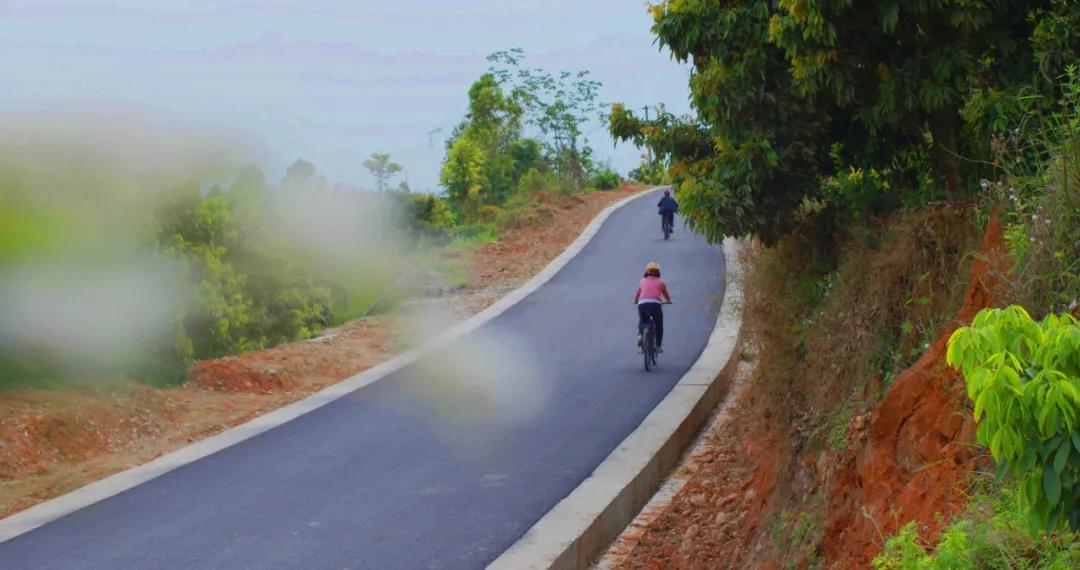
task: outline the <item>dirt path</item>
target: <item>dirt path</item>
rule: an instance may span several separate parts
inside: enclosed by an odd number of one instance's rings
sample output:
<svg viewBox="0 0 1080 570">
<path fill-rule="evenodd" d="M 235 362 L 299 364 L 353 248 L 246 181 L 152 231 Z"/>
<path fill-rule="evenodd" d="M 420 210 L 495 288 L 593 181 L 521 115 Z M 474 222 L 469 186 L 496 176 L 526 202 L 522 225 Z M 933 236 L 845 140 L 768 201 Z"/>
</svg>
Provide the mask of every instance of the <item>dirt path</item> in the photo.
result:
<svg viewBox="0 0 1080 570">
<path fill-rule="evenodd" d="M 744 349 L 740 354 L 741 361 L 728 397 L 686 453 L 678 466 L 642 511 L 595 565 L 594 570 L 636 569 L 731 568 L 745 555 L 744 540 L 747 528 L 755 526 L 760 515 L 751 506 L 756 501 L 753 476 L 758 463 L 754 458 L 764 451 L 753 430 L 750 380 L 754 367 L 754 355 Z"/>
<path fill-rule="evenodd" d="M 370 368 L 431 334 L 487 307 L 537 273 L 568 246 L 598 213 L 612 203 L 641 191 L 641 187 L 624 186 L 620 190 L 544 200 L 544 215 L 539 222 L 508 231 L 500 241 L 479 247 L 472 255 L 469 286 L 461 293 L 433 302 L 421 320 L 406 312 L 403 317 L 380 317 L 351 322 L 311 341 L 297 342 L 254 353 L 198 363 L 184 385 L 164 391 L 131 384 L 94 385 L 79 389 L 9 391 L 0 400 L 0 516 L 5 516 L 155 458 L 245 422 Z"/>
</svg>

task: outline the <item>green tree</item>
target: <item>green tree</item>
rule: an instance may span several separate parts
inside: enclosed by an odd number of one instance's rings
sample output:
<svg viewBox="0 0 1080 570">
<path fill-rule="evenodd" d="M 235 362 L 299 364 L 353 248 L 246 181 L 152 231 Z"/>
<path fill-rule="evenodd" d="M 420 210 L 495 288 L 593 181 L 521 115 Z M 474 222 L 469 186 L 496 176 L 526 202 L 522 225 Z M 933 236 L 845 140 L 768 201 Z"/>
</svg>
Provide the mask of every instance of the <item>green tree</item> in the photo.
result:
<svg viewBox="0 0 1080 570">
<path fill-rule="evenodd" d="M 287 169 L 286 174 L 281 183 L 282 187 L 292 187 L 308 185 L 314 183 L 317 179 L 317 172 L 316 168 L 312 163 L 302 159 L 299 159 Z"/>
<path fill-rule="evenodd" d="M 467 139 L 483 156 L 482 166 L 485 182 L 480 185 L 482 192 L 473 198 L 478 201 L 470 207 L 474 208 L 480 204 L 500 204 L 515 190 L 518 175 L 514 156 L 515 146 L 520 141 L 522 109 L 518 99 L 506 95 L 492 74 L 484 74 L 471 85 L 468 95 L 469 107 L 464 120 L 455 130 L 448 142 L 448 153 L 459 141 Z M 455 201 L 456 205 L 464 204 Z"/>
<path fill-rule="evenodd" d="M 785 50 L 796 90 L 802 94 L 820 94 L 832 98 L 839 110 L 833 116 L 865 129 L 867 136 L 887 142 L 876 146 L 889 155 L 906 146 L 928 145 L 933 157 L 933 169 L 947 191 L 955 191 L 960 185 L 960 155 L 966 151 L 959 142 L 962 124 L 960 112 L 974 84 L 1006 85 L 1029 79 L 1031 22 L 1026 18 L 1029 8 L 1042 2 L 1007 0 L 946 0 L 930 2 L 905 2 L 898 0 L 873 3 L 823 0 L 786 0 L 779 3 L 783 11 L 770 17 L 770 41 Z"/>
<path fill-rule="evenodd" d="M 540 144 L 536 139 L 528 138 L 517 140 L 511 144 L 510 152 L 513 162 L 513 179 L 519 181 L 530 170 L 534 169 L 538 170 L 546 170 L 547 166 L 543 154 L 543 150 Z"/>
<path fill-rule="evenodd" d="M 1059 0 L 957 0 L 857 3 L 852 0 L 758 0 L 728 3 L 670 0 L 650 5 L 657 39 L 677 60 L 693 64 L 690 87 L 694 117 L 677 117 L 662 111 L 655 120 L 643 121 L 619 104 L 612 109 L 610 124 L 614 137 L 651 149 L 659 160 L 667 161 L 691 224 L 715 240 L 727 235 L 755 234 L 769 244 L 798 225 L 810 210 L 840 220 L 851 212 L 847 190 L 863 192 L 839 179 L 844 171 L 870 172 L 881 181 L 874 196 L 861 195 L 862 203 L 882 210 L 972 191 L 988 165 L 990 134 L 1002 131 L 1025 111 L 1028 90 L 1045 97 L 1044 83 L 1077 54 L 1078 35 L 1070 32 L 1080 20 L 1075 4 Z"/>
<path fill-rule="evenodd" d="M 391 181 L 396 174 L 403 171 L 403 167 L 399 164 L 395 163 L 390 160 L 390 155 L 386 153 L 373 153 L 368 159 L 363 162 L 364 166 L 370 173 L 375 182 L 376 191 L 382 193 L 389 189 Z"/>
<path fill-rule="evenodd" d="M 455 223 L 455 218 L 446 200 L 430 194 L 418 194 L 408 196 L 408 213 L 407 220 L 416 243 L 420 245 L 430 242 L 438 243 L 447 239 Z"/>
<path fill-rule="evenodd" d="M 655 22 L 653 29 L 661 45 L 669 49 L 676 59 L 695 64 L 690 80 L 691 102 L 697 112 L 695 117 L 678 117 L 663 109 L 653 120 L 641 120 L 619 103 L 612 107 L 610 122 L 613 137 L 649 148 L 658 161 L 669 161 L 671 178 L 678 186 L 679 196 L 689 224 L 715 242 L 725 236 L 755 234 L 768 244 L 795 226 L 798 206 L 817 191 L 818 175 L 827 164 L 823 159 L 827 147 L 830 105 L 818 105 L 814 98 L 800 95 L 794 91 L 785 52 L 768 41 L 770 17 L 778 12 L 769 0 L 734 3 L 688 2 L 662 3 L 651 7 Z"/>
<path fill-rule="evenodd" d="M 523 105 L 529 123 L 537 128 L 543 135 L 558 174 L 577 188 L 582 186 L 592 153 L 584 128 L 589 122 L 601 119 L 604 106 L 599 100 L 600 82 L 591 78 L 588 71 L 562 71 L 555 75 L 541 69 L 529 69 L 521 66 L 525 55 L 521 48 L 492 53 L 487 59 L 493 64 L 489 72 L 497 82 L 511 93 L 511 98 Z"/>
<path fill-rule="evenodd" d="M 446 190 L 448 199 L 457 211 L 469 216 L 474 215 L 481 204 L 485 193 L 488 189 L 489 180 L 485 172 L 485 155 L 481 146 L 469 137 L 459 137 L 453 143 L 448 152 L 440 174 L 440 183 Z"/>
</svg>

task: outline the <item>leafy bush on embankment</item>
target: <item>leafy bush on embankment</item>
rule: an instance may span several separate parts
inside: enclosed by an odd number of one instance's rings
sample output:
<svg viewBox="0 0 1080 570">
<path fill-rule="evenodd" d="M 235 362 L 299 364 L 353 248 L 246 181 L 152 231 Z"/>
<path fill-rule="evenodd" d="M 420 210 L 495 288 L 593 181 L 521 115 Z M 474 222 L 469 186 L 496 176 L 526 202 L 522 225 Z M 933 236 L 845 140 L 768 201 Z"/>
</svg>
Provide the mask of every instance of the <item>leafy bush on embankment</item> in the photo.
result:
<svg viewBox="0 0 1080 570">
<path fill-rule="evenodd" d="M 1001 174 L 982 184 L 1002 210 L 1011 268 L 1001 273 L 1001 305 L 1017 303 L 1028 309 L 1010 308 L 1010 322 L 1028 330 L 1008 333 L 987 323 L 996 313 L 982 315 L 978 342 L 970 333 L 960 333 L 953 345 L 953 363 L 963 368 L 976 415 L 985 414 L 978 437 L 1000 465 L 997 478 L 989 473 L 976 476 L 971 500 L 936 540 L 908 528 L 890 540 L 876 563 L 879 568 L 1074 568 L 1080 565 L 1080 555 L 1074 531 L 1080 506 L 1075 495 L 1075 439 L 1080 437 L 1080 427 L 1075 419 L 1076 400 L 1070 394 L 1080 386 L 1080 375 L 1076 370 L 1071 319 L 1077 313 L 1080 278 L 1077 268 L 1080 251 L 1080 220 L 1077 213 L 1080 165 L 1080 136 L 1076 117 L 1080 106 L 1075 75 L 1071 72 L 1064 81 L 1060 106 L 1033 108 L 1012 132 L 992 140 Z M 991 350 L 990 357 L 1003 355 L 1012 363 L 1021 362 L 1021 374 L 1012 382 L 1006 368 L 978 360 L 973 342 Z M 995 435 L 1007 426 L 1011 443 Z M 998 406 L 986 403 L 995 393 Z M 1041 327 L 1030 318 L 1044 319 Z M 1017 393 L 1020 401 L 1007 403 Z M 1060 444 L 1069 440 L 1069 449 Z M 1021 457 L 1016 455 L 1018 440 Z"/>
</svg>

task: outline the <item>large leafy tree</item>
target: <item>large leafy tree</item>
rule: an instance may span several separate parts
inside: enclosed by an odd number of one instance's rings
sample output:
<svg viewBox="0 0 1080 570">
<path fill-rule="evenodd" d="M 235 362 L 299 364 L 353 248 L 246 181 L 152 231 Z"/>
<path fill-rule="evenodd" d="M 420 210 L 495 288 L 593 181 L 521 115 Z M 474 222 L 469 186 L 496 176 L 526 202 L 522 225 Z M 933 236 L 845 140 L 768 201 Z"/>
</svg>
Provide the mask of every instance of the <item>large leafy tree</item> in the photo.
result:
<svg viewBox="0 0 1080 570">
<path fill-rule="evenodd" d="M 506 199 L 516 186 L 514 153 L 521 138 L 521 119 L 523 111 L 518 98 L 506 95 L 493 74 L 485 74 L 472 84 L 468 93 L 469 109 L 463 122 L 458 126 L 448 142 L 448 151 L 443 168 L 442 178 L 461 181 L 465 172 L 472 172 L 472 167 L 479 167 L 485 180 L 481 183 L 470 182 L 467 186 L 473 189 L 471 194 L 463 191 L 460 185 L 454 188 L 444 185 L 455 207 L 472 210 L 480 203 L 498 204 Z M 462 167 L 463 161 L 471 164 L 470 168 Z"/>
<path fill-rule="evenodd" d="M 671 173 L 693 223 L 714 240 L 725 235 L 755 234 L 770 243 L 793 228 L 808 210 L 847 211 L 845 184 L 827 180 L 850 168 L 871 173 L 879 181 L 867 203 L 885 207 L 952 196 L 974 186 L 988 153 L 990 135 L 1003 130 L 1025 108 L 1021 94 L 1053 83 L 1077 52 L 1077 3 L 1060 0 L 927 0 L 864 2 L 849 0 L 749 0 L 734 2 L 667 0 L 651 6 L 657 39 L 676 59 L 694 64 L 689 87 L 696 117 L 676 117 L 666 114 L 647 122 L 615 105 L 610 124 L 615 137 L 647 146 L 672 164 Z"/>
<path fill-rule="evenodd" d="M 698 117 L 677 117 L 664 111 L 652 121 L 643 121 L 620 105 L 613 106 L 610 126 L 614 137 L 648 147 L 661 159 L 671 160 L 671 177 L 679 185 L 680 199 L 689 215 L 689 223 L 713 240 L 728 235 L 756 234 L 769 242 L 795 225 L 795 209 L 816 187 L 816 177 L 822 163 L 824 133 L 830 128 L 829 115 L 815 106 L 816 99 L 795 94 L 783 50 L 768 41 L 770 18 L 778 12 L 769 0 L 728 3 L 689 1 L 653 5 L 654 33 L 676 59 L 694 63 L 690 83 L 692 104 Z"/>
<path fill-rule="evenodd" d="M 1025 17 L 1031 2 L 1008 0 L 934 0 L 863 2 L 848 0 L 784 0 L 778 3 L 782 10 L 770 21 L 770 41 L 785 50 L 794 84 L 799 94 L 817 94 L 831 98 L 843 113 L 843 119 L 858 126 L 876 141 L 872 147 L 879 163 L 906 146 L 928 146 L 935 175 L 949 193 L 960 186 L 960 157 L 972 150 L 960 144 L 961 108 L 977 84 L 1009 85 L 1030 77 L 1030 23 Z"/>
<path fill-rule="evenodd" d="M 600 82 L 592 78 L 588 71 L 561 71 L 555 75 L 542 69 L 524 67 L 524 50 L 517 48 L 492 54 L 487 58 L 492 64 L 489 74 L 521 105 L 527 122 L 541 132 L 553 167 L 563 180 L 576 187 L 580 187 L 591 164 L 591 150 L 586 129 L 588 125 L 600 118 L 603 105 L 599 99 Z"/>
</svg>

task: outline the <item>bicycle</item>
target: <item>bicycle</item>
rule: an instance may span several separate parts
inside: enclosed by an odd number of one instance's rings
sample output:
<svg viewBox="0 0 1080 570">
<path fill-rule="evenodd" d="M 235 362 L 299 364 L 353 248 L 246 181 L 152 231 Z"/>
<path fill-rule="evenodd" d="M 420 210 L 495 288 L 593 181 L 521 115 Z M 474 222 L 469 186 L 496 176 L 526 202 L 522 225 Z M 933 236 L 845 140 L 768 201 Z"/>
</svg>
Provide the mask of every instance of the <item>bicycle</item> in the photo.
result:
<svg viewBox="0 0 1080 570">
<path fill-rule="evenodd" d="M 642 332 L 642 354 L 644 357 L 644 367 L 646 371 L 650 371 L 652 367 L 657 366 L 657 356 L 658 352 L 655 342 L 655 325 L 654 320 L 650 318 L 648 322 L 646 323 Z M 661 304 L 673 304 L 670 302 L 665 302 Z"/>
<path fill-rule="evenodd" d="M 662 215 L 662 229 L 665 241 L 669 240 L 671 235 L 673 232 L 673 223 L 674 213 L 667 213 Z"/>
</svg>

